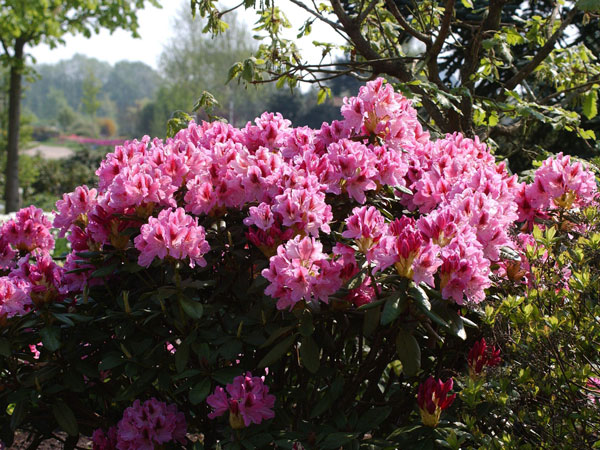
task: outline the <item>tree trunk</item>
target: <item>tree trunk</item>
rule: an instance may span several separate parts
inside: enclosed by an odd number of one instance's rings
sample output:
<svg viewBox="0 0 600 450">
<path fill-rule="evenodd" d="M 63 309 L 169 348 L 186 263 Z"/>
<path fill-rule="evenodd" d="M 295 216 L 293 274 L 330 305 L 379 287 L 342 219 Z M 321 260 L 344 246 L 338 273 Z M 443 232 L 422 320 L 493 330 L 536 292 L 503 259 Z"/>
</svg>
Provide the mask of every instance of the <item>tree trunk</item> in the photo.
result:
<svg viewBox="0 0 600 450">
<path fill-rule="evenodd" d="M 19 157 L 18 153 L 19 143 L 20 119 L 20 111 L 22 76 L 22 71 L 24 63 L 23 56 L 24 42 L 17 38 L 15 46 L 10 68 L 9 102 L 8 117 L 8 132 L 7 155 L 5 175 L 5 213 L 19 210 L 20 205 L 19 184 Z"/>
</svg>

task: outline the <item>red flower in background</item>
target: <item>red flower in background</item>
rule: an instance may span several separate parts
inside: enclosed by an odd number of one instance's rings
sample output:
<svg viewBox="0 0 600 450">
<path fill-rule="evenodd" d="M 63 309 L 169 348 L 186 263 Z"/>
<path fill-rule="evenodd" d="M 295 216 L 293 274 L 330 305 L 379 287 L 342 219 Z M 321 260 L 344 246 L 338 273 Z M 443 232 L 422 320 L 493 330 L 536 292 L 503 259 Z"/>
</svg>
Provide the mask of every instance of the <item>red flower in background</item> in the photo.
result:
<svg viewBox="0 0 600 450">
<path fill-rule="evenodd" d="M 424 382 L 419 385 L 417 401 L 418 403 L 423 424 L 427 426 L 434 427 L 439 423 L 441 412 L 449 407 L 454 401 L 456 394 L 448 395 L 449 391 L 453 389 L 453 379 L 451 378 L 444 382 L 436 380 L 431 376 Z"/>
<path fill-rule="evenodd" d="M 501 361 L 500 354 L 500 349 L 497 349 L 495 346 L 489 347 L 486 342 L 484 337 L 479 341 L 475 342 L 475 343 L 469 352 L 467 360 L 468 360 L 469 374 L 471 378 L 475 379 L 481 374 L 486 367 L 491 367 L 499 365 Z"/>
</svg>

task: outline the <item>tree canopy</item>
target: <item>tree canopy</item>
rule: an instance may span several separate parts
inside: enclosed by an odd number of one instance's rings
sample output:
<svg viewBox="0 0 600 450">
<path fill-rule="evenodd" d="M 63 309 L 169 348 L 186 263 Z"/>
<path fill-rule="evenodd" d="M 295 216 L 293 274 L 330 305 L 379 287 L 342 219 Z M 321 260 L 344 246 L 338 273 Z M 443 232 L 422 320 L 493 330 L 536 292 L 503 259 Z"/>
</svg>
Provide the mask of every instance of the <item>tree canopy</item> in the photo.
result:
<svg viewBox="0 0 600 450">
<path fill-rule="evenodd" d="M 159 6 L 156 0 L 121 0 L 117 2 L 108 0 L 1 0 L 0 5 L 0 42 L 3 52 L 0 56 L 0 63 L 10 69 L 8 121 L 8 136 L 6 174 L 5 211 L 17 210 L 19 204 L 18 153 L 20 105 L 22 76 L 25 69 L 26 55 L 25 50 L 26 46 L 34 46 L 41 43 L 45 43 L 53 47 L 63 43 L 63 37 L 69 33 L 82 33 L 87 37 L 103 28 L 113 31 L 118 28 L 129 30 L 136 36 L 138 25 L 137 12 L 146 2 Z"/>
<path fill-rule="evenodd" d="M 600 78 L 598 31 L 600 5 L 596 0 L 566 1 L 468 0 L 426 1 L 398 0 L 334 0 L 322 2 L 289 1 L 306 12 L 309 17 L 298 30 L 298 37 L 310 34 L 315 21 L 323 23 L 345 39 L 342 45 L 314 40 L 314 45 L 322 47 L 324 56 L 340 51 L 346 55 L 344 60 L 334 64 L 308 63 L 293 40 L 283 37 L 283 30 L 291 26 L 278 2 L 244 2 L 237 7 L 255 8 L 260 16 L 254 31 L 262 33 L 262 43 L 254 56 L 231 68 L 230 77 L 238 77 L 249 83 L 275 82 L 293 87 L 301 81 L 318 84 L 321 88 L 321 99 L 330 92 L 326 82 L 341 75 L 351 74 L 363 79 L 382 74 L 397 82 L 400 89 L 420 106 L 430 128 L 442 132 L 461 131 L 466 134 L 496 141 L 522 142 L 539 130 L 547 134 L 554 130 L 572 132 L 585 141 L 595 139 L 594 124 L 589 123 L 597 114 L 597 101 Z M 220 10 L 211 0 L 192 0 L 192 11 L 208 18 L 211 33 L 224 32 L 227 10 Z M 510 145 L 502 145 L 507 154 L 516 150 Z"/>
</svg>

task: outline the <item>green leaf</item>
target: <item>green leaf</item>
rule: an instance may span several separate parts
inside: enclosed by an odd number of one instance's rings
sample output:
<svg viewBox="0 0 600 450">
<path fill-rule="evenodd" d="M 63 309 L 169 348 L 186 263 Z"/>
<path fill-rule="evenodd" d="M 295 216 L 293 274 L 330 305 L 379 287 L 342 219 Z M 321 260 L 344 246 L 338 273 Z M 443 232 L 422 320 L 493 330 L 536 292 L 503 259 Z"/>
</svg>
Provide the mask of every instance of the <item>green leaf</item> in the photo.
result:
<svg viewBox="0 0 600 450">
<path fill-rule="evenodd" d="M 259 368 L 263 368 L 268 366 L 274 363 L 280 359 L 289 349 L 295 340 L 297 334 L 292 334 L 294 335 L 289 336 L 280 342 L 271 349 L 261 360 L 258 365 Z"/>
<path fill-rule="evenodd" d="M 265 348 L 271 346 L 275 341 L 295 328 L 294 326 L 286 326 L 288 327 L 283 327 L 278 329 L 274 331 L 266 341 L 262 344 L 260 348 Z"/>
<path fill-rule="evenodd" d="M 416 375 L 421 366 L 421 353 L 419 345 L 416 339 L 413 335 L 402 329 L 400 329 L 396 337 L 396 352 L 402 364 L 405 375 L 412 376 Z"/>
<path fill-rule="evenodd" d="M 423 309 L 431 310 L 431 304 L 428 297 L 427 293 L 419 286 L 411 286 L 408 290 L 410 297 L 414 300 L 417 305 Z"/>
<path fill-rule="evenodd" d="M 597 108 L 598 93 L 597 90 L 593 90 L 589 92 L 584 96 L 583 105 L 583 112 L 586 117 L 589 120 L 595 117 L 598 113 Z"/>
<path fill-rule="evenodd" d="M 78 436 L 79 432 L 77 421 L 73 412 L 64 402 L 59 401 L 52 406 L 52 412 L 59 426 L 66 432 L 71 436 Z"/>
<path fill-rule="evenodd" d="M 376 429 L 381 423 L 385 421 L 392 411 L 392 407 L 382 407 L 378 408 L 372 408 L 362 415 L 358 423 L 357 429 L 358 431 L 367 432 Z"/>
<path fill-rule="evenodd" d="M 0 355 L 4 356 L 5 357 L 10 357 L 11 355 L 11 349 L 10 342 L 8 339 L 4 338 L 0 338 Z"/>
<path fill-rule="evenodd" d="M 60 329 L 56 327 L 46 327 L 41 330 L 40 334 L 44 348 L 45 348 L 51 352 L 54 352 L 60 348 Z"/>
<path fill-rule="evenodd" d="M 326 438 L 318 445 L 318 448 L 327 449 L 338 449 L 345 444 L 358 437 L 358 433 L 337 432 L 328 434 Z"/>
<path fill-rule="evenodd" d="M 203 314 L 203 305 L 199 302 L 190 299 L 182 298 L 179 301 L 184 311 L 190 318 L 195 319 L 200 319 Z"/>
<path fill-rule="evenodd" d="M 400 292 L 396 292 L 388 297 L 383 309 L 380 320 L 382 325 L 387 325 L 393 322 L 404 311 L 406 304 L 406 297 Z"/>
<path fill-rule="evenodd" d="M 308 336 L 302 338 L 301 342 L 300 351 L 300 358 L 304 366 L 309 372 L 314 373 L 318 371 L 320 363 L 320 348 L 312 337 Z"/>
<path fill-rule="evenodd" d="M 305 337 L 311 336 L 314 331 L 314 326 L 311 312 L 305 311 L 301 317 L 299 330 L 301 335 Z"/>
<path fill-rule="evenodd" d="M 448 309 L 447 311 L 446 318 L 450 328 L 451 333 L 465 341 L 467 336 L 464 327 L 464 323 L 461 316 L 458 315 L 455 311 Z"/>
<path fill-rule="evenodd" d="M 114 352 L 108 352 L 98 366 L 99 370 L 109 370 L 122 365 L 125 361 L 120 353 Z"/>
<path fill-rule="evenodd" d="M 90 276 L 93 278 L 102 278 L 107 276 L 113 274 L 120 264 L 121 263 L 113 263 L 106 266 L 100 268 L 94 271 Z"/>
<path fill-rule="evenodd" d="M 190 349 L 188 344 L 185 343 L 177 348 L 175 355 L 175 365 L 177 373 L 181 373 L 185 368 L 188 362 L 189 358 Z"/>
<path fill-rule="evenodd" d="M 25 417 L 27 412 L 26 407 L 27 402 L 24 400 L 19 400 L 15 405 L 11 415 L 10 426 L 12 430 L 15 430 L 23 421 Z"/>
<path fill-rule="evenodd" d="M 344 380 L 342 377 L 337 377 L 331 385 L 323 397 L 319 401 L 311 412 L 310 417 L 312 419 L 320 415 L 330 408 L 333 403 L 337 400 L 342 393 L 343 392 Z"/>
<path fill-rule="evenodd" d="M 381 306 L 376 308 L 368 309 L 364 315 L 363 324 L 363 334 L 366 336 L 370 336 L 375 330 L 379 324 L 381 312 Z"/>
<path fill-rule="evenodd" d="M 231 383 L 234 377 L 238 376 L 243 371 L 238 367 L 225 367 L 227 368 L 220 369 L 215 372 L 211 374 L 211 378 L 221 384 L 226 384 Z"/>
<path fill-rule="evenodd" d="M 466 8 L 473 9 L 474 7 L 473 2 L 470 0 L 461 0 L 462 5 Z"/>
<path fill-rule="evenodd" d="M 197 405 L 203 401 L 208 395 L 210 391 L 211 385 L 210 378 L 205 378 L 194 386 L 190 391 L 188 396 L 190 401 L 193 405 Z"/>
</svg>

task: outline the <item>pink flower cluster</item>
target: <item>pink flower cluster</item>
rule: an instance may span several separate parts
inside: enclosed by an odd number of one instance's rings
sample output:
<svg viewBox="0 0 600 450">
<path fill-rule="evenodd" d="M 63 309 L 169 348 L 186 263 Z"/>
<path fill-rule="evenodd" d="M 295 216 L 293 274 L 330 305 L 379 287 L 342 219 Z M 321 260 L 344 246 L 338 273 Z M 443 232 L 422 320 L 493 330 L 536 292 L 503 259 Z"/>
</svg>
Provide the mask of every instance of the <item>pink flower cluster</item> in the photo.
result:
<svg viewBox="0 0 600 450">
<path fill-rule="evenodd" d="M 263 377 L 253 377 L 251 373 L 247 372 L 246 374 L 234 378 L 233 382 L 227 385 L 225 391 L 221 386 L 216 387 L 215 392 L 211 395 L 207 397 L 207 402 L 214 410 L 207 416 L 212 419 L 221 416 L 229 410 L 229 421 L 232 428 L 237 429 L 248 427 L 251 423 L 259 424 L 264 420 L 270 419 L 274 417 L 273 409 L 275 400 L 275 396 L 269 394 L 269 388 L 265 385 Z"/>
<path fill-rule="evenodd" d="M 168 405 L 153 398 L 142 403 L 138 399 L 128 408 L 123 412 L 123 417 L 116 427 L 111 427 L 106 434 L 100 429 L 95 430 L 92 436 L 93 450 L 153 450 L 158 446 L 172 442 L 186 443 L 187 426 L 184 414 L 177 411 L 176 404 Z"/>
<path fill-rule="evenodd" d="M 205 239 L 205 231 L 203 227 L 198 225 L 198 219 L 187 215 L 181 207 L 175 210 L 167 209 L 160 212 L 158 218 L 150 217 L 147 224 L 142 225 L 140 235 L 135 238 L 135 247 L 141 252 L 138 261 L 141 266 L 148 267 L 156 256 L 163 260 L 167 255 L 177 260 L 189 258 L 189 264 L 191 268 L 197 264 L 204 267 L 207 263 L 202 256 L 211 248 Z"/>
<path fill-rule="evenodd" d="M 265 293 L 279 299 L 276 306 L 280 309 L 290 309 L 301 299 L 310 300 L 320 300 L 327 303 L 329 296 L 335 292 L 342 286 L 339 275 L 341 266 L 330 261 L 327 255 L 322 252 L 323 248 L 322 244 L 314 238 L 297 236 L 278 248 L 277 255 L 271 258 L 270 268 L 263 270 L 262 274 L 271 284 L 266 288 Z"/>
<path fill-rule="evenodd" d="M 279 114 L 265 113 L 241 129 L 219 122 L 190 125 L 165 141 L 146 137 L 119 145 L 100 165 L 96 190 L 81 186 L 58 202 L 55 226 L 67 235 L 73 251 L 66 261 L 61 293 L 79 292 L 88 283 L 92 267 L 85 265 L 76 253 L 106 249 L 138 249 L 140 265 L 148 267 L 155 258 L 185 260 L 191 267 L 204 265 L 210 248 L 203 225 L 236 209 L 242 211 L 248 241 L 271 259 L 263 275 L 270 283 L 266 293 L 277 299 L 279 308 L 290 309 L 301 300 L 327 303 L 330 296 L 348 281 L 349 260 L 369 263 L 376 276 L 388 270 L 441 291 L 443 297 L 459 304 L 481 302 L 490 283 L 491 268 L 502 264 L 501 248 L 514 245 L 509 233 L 515 222 L 544 214 L 544 208 L 580 206 L 589 203 L 596 191 L 594 177 L 581 166 L 560 155 L 543 163 L 532 185 L 519 184 L 478 139 L 468 139 L 457 133 L 434 140 L 422 128 L 412 104 L 381 78 L 362 86 L 357 96 L 343 99 L 342 120 L 325 123 L 317 130 L 306 127 L 295 128 Z M 372 202 L 383 190 L 396 198 L 401 213 L 392 218 Z M 330 228 L 346 223 L 341 235 L 347 240 L 343 256 L 338 252 Z M 0 261 L 12 260 L 18 246 L 0 241 Z M 356 302 L 363 303 L 371 294 L 367 288 Z M 341 203 L 355 207 L 348 217 Z"/>
<path fill-rule="evenodd" d="M 519 206 L 519 221 L 528 221 L 531 229 L 535 218 L 547 218 L 547 211 L 560 208 L 564 209 L 579 208 L 588 206 L 594 202 L 597 194 L 597 187 L 594 174 L 585 169 L 581 162 L 571 163 L 570 156 L 561 153 L 544 161 L 536 171 L 533 183 L 528 185 L 524 183 L 519 188 L 516 199 Z"/>
<path fill-rule="evenodd" d="M 39 307 L 52 302 L 62 300 L 63 296 L 60 291 L 64 276 L 64 269 L 55 263 L 49 252 L 54 248 L 55 242 L 51 232 L 51 223 L 41 209 L 30 206 L 19 211 L 14 218 L 7 221 L 0 228 L 0 269 L 7 275 L 0 277 L 0 318 L 4 319 L 25 314 L 35 306 Z"/>
</svg>

